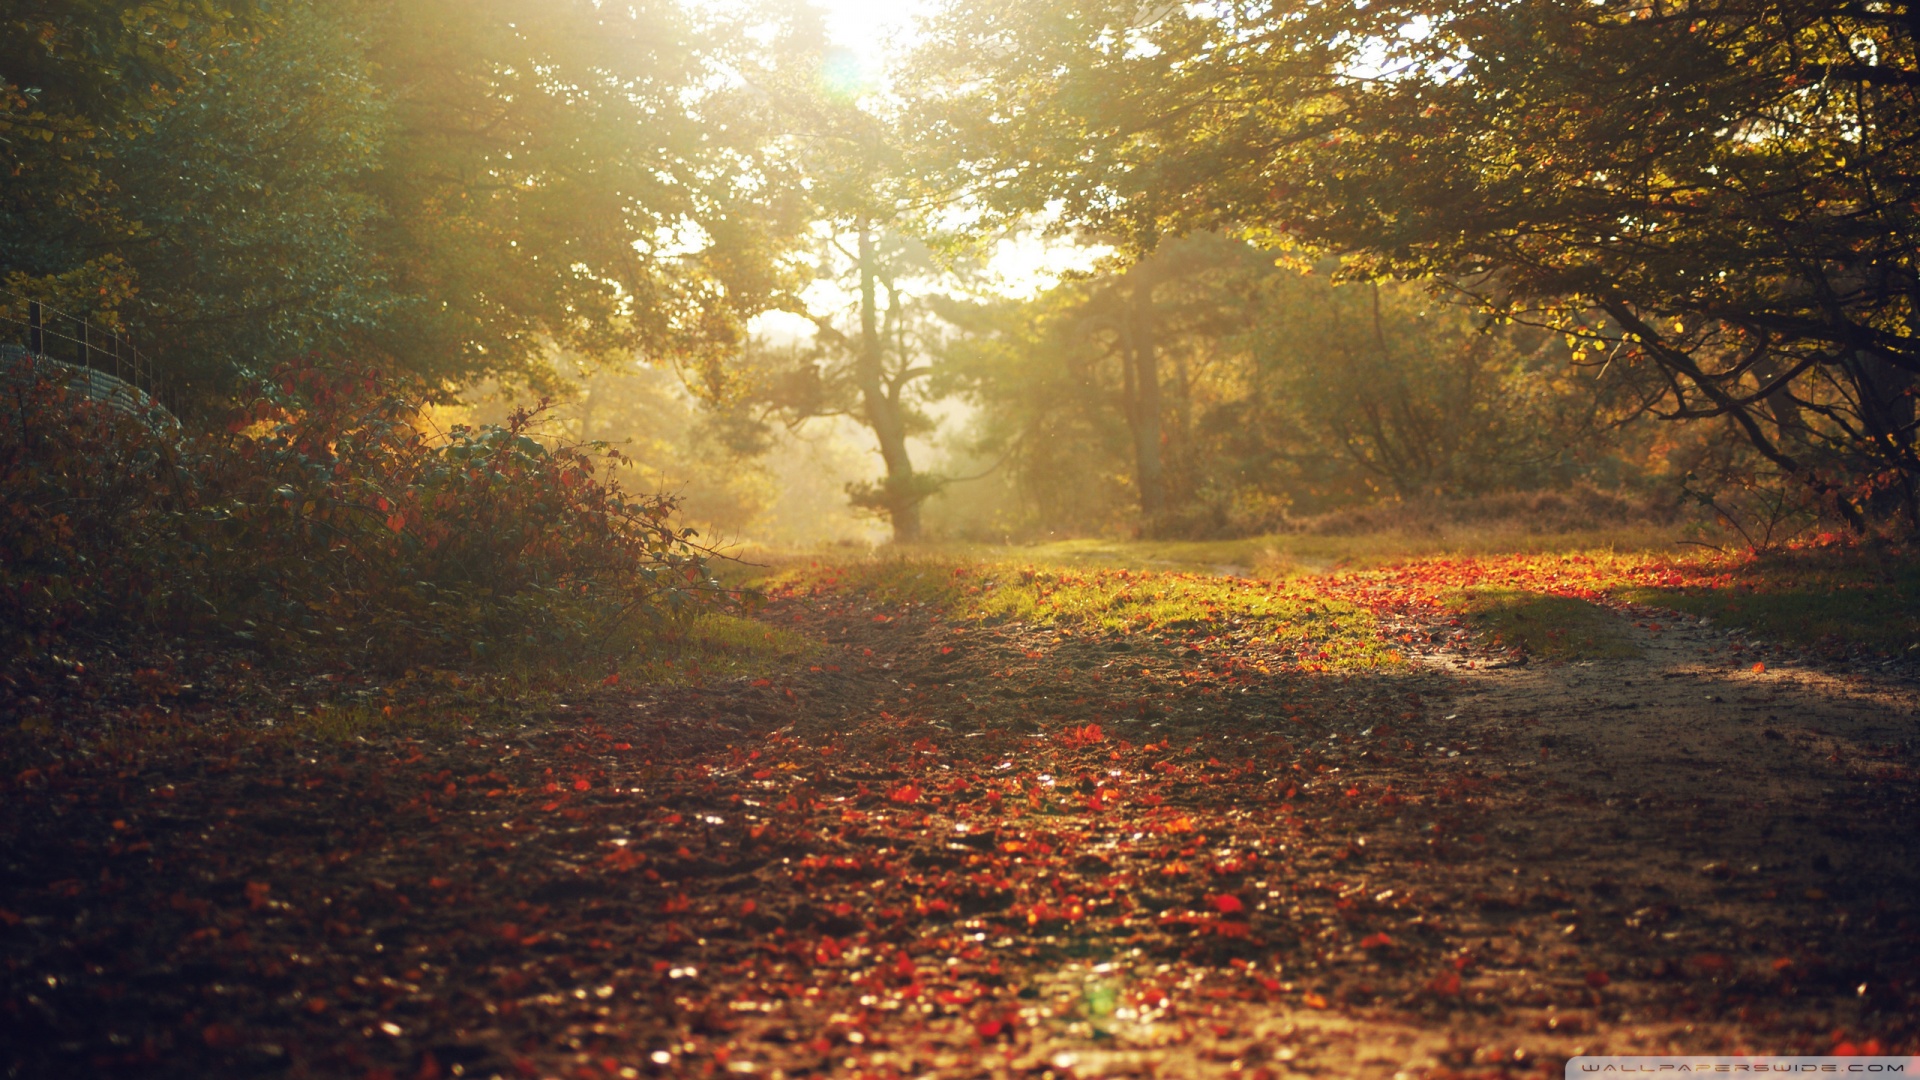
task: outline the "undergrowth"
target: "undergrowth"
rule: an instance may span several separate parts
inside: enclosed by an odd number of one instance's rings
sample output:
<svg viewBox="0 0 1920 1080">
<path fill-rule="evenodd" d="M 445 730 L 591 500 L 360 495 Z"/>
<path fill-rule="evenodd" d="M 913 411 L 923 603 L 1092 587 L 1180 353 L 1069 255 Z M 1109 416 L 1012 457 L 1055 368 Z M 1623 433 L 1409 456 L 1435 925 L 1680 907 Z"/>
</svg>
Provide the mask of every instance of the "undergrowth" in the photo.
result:
<svg viewBox="0 0 1920 1080">
<path fill-rule="evenodd" d="M 190 436 L 74 397 L 62 386 L 15 382 L 0 402 L 0 720 L 32 739 L 166 736 L 177 716 L 303 729 L 336 737 L 377 730 L 432 728 L 507 708 L 526 709 L 629 668 L 636 678 L 743 671 L 797 647 L 722 612 L 746 610 L 738 593 L 714 581 L 694 534 L 678 525 L 672 497 L 629 495 L 609 475 L 620 456 L 600 445 L 557 445 L 539 438 L 539 411 L 517 411 L 506 424 L 427 434 L 414 427 L 419 391 L 358 370 L 326 372 L 308 368 L 262 388 L 253 404 L 213 430 Z"/>
<path fill-rule="evenodd" d="M 184 439 L 44 384 L 13 390 L 0 431 L 0 635 L 15 655 L 43 652 L 73 639 L 121 640 L 140 634 L 247 647 L 269 656 L 301 655 L 391 671 L 428 664 L 498 669 L 535 658 L 619 657 L 722 598 L 690 533 L 675 524 L 672 498 L 628 495 L 604 471 L 619 455 L 597 445 L 552 446 L 535 438 L 538 412 L 517 411 L 508 423 L 427 436 L 411 424 L 418 403 L 370 372 L 304 370 L 263 387 L 254 404 L 218 431 Z"/>
</svg>

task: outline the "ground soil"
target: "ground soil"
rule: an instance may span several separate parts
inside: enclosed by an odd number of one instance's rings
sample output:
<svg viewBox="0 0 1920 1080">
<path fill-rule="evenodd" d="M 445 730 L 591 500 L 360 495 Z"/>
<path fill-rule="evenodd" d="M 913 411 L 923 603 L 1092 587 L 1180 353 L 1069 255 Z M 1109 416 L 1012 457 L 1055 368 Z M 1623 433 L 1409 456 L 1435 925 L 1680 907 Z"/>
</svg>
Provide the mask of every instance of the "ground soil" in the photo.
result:
<svg viewBox="0 0 1920 1080">
<path fill-rule="evenodd" d="M 80 755 L 41 749 L 0 797 L 0 1064 L 9 1076 L 597 1077 L 651 1075 L 1544 1075 L 1578 1052 L 1920 1050 L 1914 773 L 1920 694 L 1895 676 L 1833 673 L 1775 650 L 1762 662 L 1739 636 L 1655 611 L 1620 611 L 1641 657 L 1556 665 L 1477 650 L 1436 615 L 1387 611 L 1383 631 L 1421 643 L 1405 667 L 1341 676 L 1299 672 L 1249 638 L 1191 633 L 1105 637 L 955 620 L 928 608 L 879 607 L 856 595 L 778 596 L 760 617 L 824 642 L 798 669 L 768 679 L 668 688 L 599 687 L 529 719 L 328 742 L 197 722 L 207 735 L 124 741 Z"/>
</svg>

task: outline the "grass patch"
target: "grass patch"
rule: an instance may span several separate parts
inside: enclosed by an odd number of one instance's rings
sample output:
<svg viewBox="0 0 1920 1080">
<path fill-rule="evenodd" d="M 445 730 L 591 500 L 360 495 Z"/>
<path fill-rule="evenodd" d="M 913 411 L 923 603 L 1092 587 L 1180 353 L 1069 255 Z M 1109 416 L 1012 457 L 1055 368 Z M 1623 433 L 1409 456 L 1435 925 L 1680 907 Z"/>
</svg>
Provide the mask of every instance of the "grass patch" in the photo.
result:
<svg viewBox="0 0 1920 1080">
<path fill-rule="evenodd" d="M 1182 572 L 1084 566 L 908 557 L 792 568 L 771 580 L 770 586 L 827 594 L 852 591 L 890 605 L 929 605 L 950 618 L 1024 623 L 1074 632 L 1185 638 L 1228 637 L 1275 648 L 1300 665 L 1323 670 L 1359 670 L 1398 664 L 1403 658 L 1379 637 L 1374 618 L 1358 605 L 1324 596 L 1302 582 L 1274 582 Z"/>
<path fill-rule="evenodd" d="M 1909 550 L 1842 547 L 1795 550 L 1739 561 L 1712 578 L 1675 587 L 1630 587 L 1617 591 L 1620 598 L 1675 609 L 1747 629 L 1764 639 L 1801 645 L 1827 647 L 1856 644 L 1887 655 L 1920 655 L 1920 558 Z"/>
<path fill-rule="evenodd" d="M 1286 533 L 1226 540 L 1145 540 L 1077 539 L 1013 546 L 937 542 L 908 549 L 882 549 L 878 555 L 829 553 L 818 560 L 842 566 L 874 561 L 931 561 L 1008 563 L 1056 568 L 1103 568 L 1189 572 L 1275 578 L 1389 566 L 1410 560 L 1447 557 L 1546 556 L 1570 552 L 1675 553 L 1677 530 L 1671 527 L 1639 526 L 1574 531 L 1534 532 L 1517 523 L 1461 524 L 1346 534 Z M 743 563 L 716 566 L 716 573 L 730 586 L 754 579 L 753 562 L 791 568 L 797 557 L 758 548 L 745 552 Z"/>
<path fill-rule="evenodd" d="M 1445 597 L 1446 607 L 1462 615 L 1470 626 L 1490 636 L 1496 646 L 1521 648 L 1530 655 L 1554 660 L 1583 660 L 1636 657 L 1642 654 L 1621 625 L 1619 617 L 1599 606 L 1582 599 L 1503 588 L 1464 589 Z"/>
<path fill-rule="evenodd" d="M 716 613 L 701 616 L 684 629 L 655 639 L 643 652 L 619 668 L 622 683 L 649 684 L 681 684 L 723 679 L 768 676 L 814 653 L 820 644 L 794 632 L 738 616 Z"/>
<path fill-rule="evenodd" d="M 444 670 L 416 672 L 387 686 L 375 700 L 324 702 L 280 722 L 275 731 L 343 742 L 357 737 L 445 735 L 463 730 L 478 720 L 499 721 L 542 713 L 555 703 L 583 689 L 607 684 L 610 675 L 618 675 L 614 685 L 628 686 L 696 684 L 719 680 L 770 676 L 813 653 L 819 644 L 801 635 L 739 616 L 708 612 L 682 627 L 653 636 L 613 672 L 604 660 L 584 658 L 575 663 L 544 667 L 530 663 L 477 677 Z"/>
</svg>

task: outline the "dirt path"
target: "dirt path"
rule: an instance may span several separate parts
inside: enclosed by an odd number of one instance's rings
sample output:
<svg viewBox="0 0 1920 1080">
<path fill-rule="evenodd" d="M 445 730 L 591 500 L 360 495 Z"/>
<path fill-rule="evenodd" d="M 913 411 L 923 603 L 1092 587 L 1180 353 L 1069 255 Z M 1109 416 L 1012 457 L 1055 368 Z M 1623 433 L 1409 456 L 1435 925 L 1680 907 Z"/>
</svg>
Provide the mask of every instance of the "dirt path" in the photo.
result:
<svg viewBox="0 0 1920 1080">
<path fill-rule="evenodd" d="M 1486 669 L 1485 658 L 1440 649 L 1400 671 L 1334 678 L 1281 670 L 1250 640 L 1189 634 L 1119 638 L 950 621 L 936 611 L 829 593 L 781 597 L 763 616 L 826 642 L 804 670 L 747 684 L 589 693 L 526 725 L 335 743 L 248 734 L 52 760 L 9 778 L 0 807 L 0 1060 L 10 1076 L 619 1077 L 650 1075 L 1092 1076 L 1556 1074 L 1562 1057 L 1581 1051 L 1916 1049 L 1913 688 L 1779 667 L 1740 673 L 1710 630 L 1644 630 L 1644 660 Z"/>
</svg>

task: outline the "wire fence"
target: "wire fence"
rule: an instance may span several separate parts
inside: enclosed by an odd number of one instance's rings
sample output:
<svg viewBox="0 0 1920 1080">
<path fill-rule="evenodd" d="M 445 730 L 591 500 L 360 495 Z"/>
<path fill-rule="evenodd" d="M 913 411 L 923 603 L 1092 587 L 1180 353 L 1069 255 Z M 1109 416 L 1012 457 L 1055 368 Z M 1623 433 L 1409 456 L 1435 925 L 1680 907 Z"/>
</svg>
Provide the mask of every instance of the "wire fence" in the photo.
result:
<svg viewBox="0 0 1920 1080">
<path fill-rule="evenodd" d="M 89 320 L 0 288 L 0 345 L 13 346 L 4 351 L 82 368 L 114 379 L 137 391 L 136 399 L 143 397 L 177 414 L 179 405 L 173 387 L 157 372 L 151 359 L 132 345 L 125 335 L 101 328 Z M 100 380 L 87 380 L 90 387 Z"/>
</svg>

